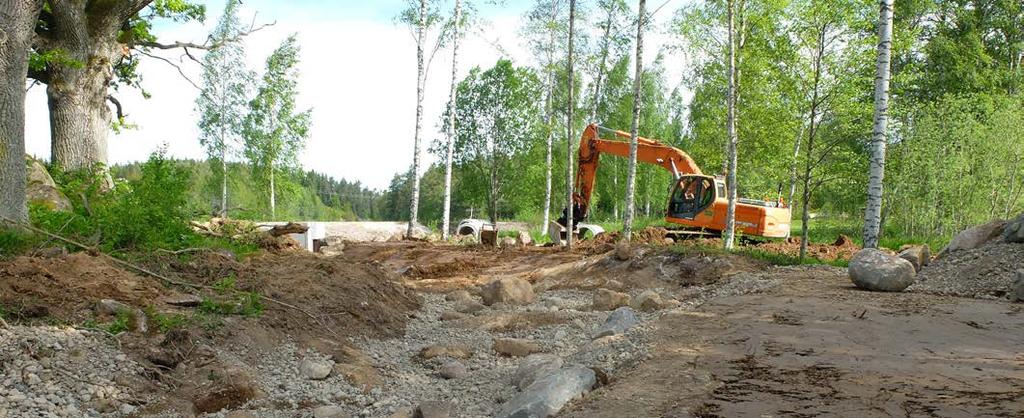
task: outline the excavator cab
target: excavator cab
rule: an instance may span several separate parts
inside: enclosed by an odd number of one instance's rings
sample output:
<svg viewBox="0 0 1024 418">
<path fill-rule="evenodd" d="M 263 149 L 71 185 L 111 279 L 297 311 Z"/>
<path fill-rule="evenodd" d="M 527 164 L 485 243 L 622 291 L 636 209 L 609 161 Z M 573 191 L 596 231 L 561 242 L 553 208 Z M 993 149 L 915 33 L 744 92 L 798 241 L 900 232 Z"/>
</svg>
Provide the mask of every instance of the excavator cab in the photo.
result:
<svg viewBox="0 0 1024 418">
<path fill-rule="evenodd" d="M 718 197 L 719 188 L 714 177 L 702 175 L 683 175 L 678 179 L 670 196 L 667 216 L 672 218 L 687 219 L 693 220 L 697 215 L 710 207 Z"/>
</svg>

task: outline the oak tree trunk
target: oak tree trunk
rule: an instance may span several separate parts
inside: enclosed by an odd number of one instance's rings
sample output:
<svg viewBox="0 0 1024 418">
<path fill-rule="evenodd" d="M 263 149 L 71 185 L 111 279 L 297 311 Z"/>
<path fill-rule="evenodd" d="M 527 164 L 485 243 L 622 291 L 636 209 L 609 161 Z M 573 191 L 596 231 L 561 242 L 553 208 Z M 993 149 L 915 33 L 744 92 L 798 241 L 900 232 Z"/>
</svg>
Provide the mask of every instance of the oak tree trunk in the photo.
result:
<svg viewBox="0 0 1024 418">
<path fill-rule="evenodd" d="M 461 0 L 456 0 L 454 13 L 453 54 L 449 104 L 448 127 L 447 132 L 448 140 L 446 149 L 445 170 L 444 198 L 442 228 L 442 239 L 445 240 L 449 239 L 451 198 L 452 190 L 451 190 L 455 135 L 457 87 L 457 74 L 459 39 L 459 28 L 461 17 Z"/>
<path fill-rule="evenodd" d="M 880 15 L 878 28 L 879 38 L 876 69 L 874 123 L 869 164 L 869 181 L 863 240 L 865 248 L 877 248 L 880 237 L 885 157 L 887 141 L 888 104 L 892 34 L 893 8 L 893 0 L 880 0 Z"/>
<path fill-rule="evenodd" d="M 51 133 L 51 160 L 59 168 L 67 171 L 94 168 L 97 164 L 107 164 L 107 137 L 111 127 L 111 113 L 107 105 L 109 86 L 113 77 L 113 66 L 122 58 L 123 50 L 117 38 L 122 22 L 140 6 L 129 3 L 114 6 L 90 5 L 85 2 L 52 2 L 53 31 L 52 37 L 44 41 L 48 49 L 63 51 L 65 62 L 49 63 L 43 80 L 47 85 L 47 92 Z"/>
<path fill-rule="evenodd" d="M 19 223 L 28 221 L 26 202 L 25 121 L 25 76 L 28 70 L 26 53 L 29 49 L 34 26 L 42 6 L 43 0 L 2 0 L 0 10 L 0 216 Z"/>
<path fill-rule="evenodd" d="M 637 162 L 638 134 L 641 103 L 643 60 L 643 25 L 645 17 L 645 0 L 640 0 L 638 17 L 637 22 L 636 53 L 631 130 L 631 135 L 629 151 L 629 162 L 626 183 L 625 210 L 623 225 L 623 239 L 627 242 L 631 241 L 632 226 L 635 214 L 635 197 Z"/>
</svg>

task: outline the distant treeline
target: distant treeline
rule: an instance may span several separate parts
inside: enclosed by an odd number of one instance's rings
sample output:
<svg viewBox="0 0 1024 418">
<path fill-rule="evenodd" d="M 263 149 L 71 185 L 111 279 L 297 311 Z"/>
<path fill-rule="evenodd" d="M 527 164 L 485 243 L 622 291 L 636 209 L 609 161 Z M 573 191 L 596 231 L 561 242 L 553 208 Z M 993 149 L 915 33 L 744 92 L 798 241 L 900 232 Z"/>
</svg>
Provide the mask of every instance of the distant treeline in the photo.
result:
<svg viewBox="0 0 1024 418">
<path fill-rule="evenodd" d="M 281 173 L 278 188 L 277 218 L 281 220 L 321 220 L 325 221 L 380 220 L 389 218 L 382 193 L 369 188 L 358 182 L 351 182 L 313 171 Z M 229 163 L 228 176 L 229 200 L 229 217 L 259 220 L 270 220 L 267 193 L 261 185 L 251 180 L 252 174 L 249 166 L 241 163 Z M 212 216 L 218 212 L 220 179 L 214 175 L 206 161 L 190 160 L 176 160 L 175 164 L 182 166 L 191 174 L 188 201 L 189 207 L 198 217 Z M 130 163 L 111 166 L 112 177 L 130 180 L 139 179 L 142 163 Z"/>
</svg>

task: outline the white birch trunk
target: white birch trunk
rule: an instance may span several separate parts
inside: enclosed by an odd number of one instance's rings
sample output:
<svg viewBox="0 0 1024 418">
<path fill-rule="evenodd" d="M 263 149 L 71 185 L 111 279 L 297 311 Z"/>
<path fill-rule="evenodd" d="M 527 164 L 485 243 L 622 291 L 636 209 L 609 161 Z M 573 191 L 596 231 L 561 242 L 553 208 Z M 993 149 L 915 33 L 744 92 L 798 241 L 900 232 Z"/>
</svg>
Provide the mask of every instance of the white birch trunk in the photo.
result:
<svg viewBox="0 0 1024 418">
<path fill-rule="evenodd" d="M 227 181 L 228 177 L 228 165 L 226 160 L 227 154 L 227 144 L 226 133 L 222 127 L 221 131 L 220 142 L 220 152 L 222 176 L 221 183 L 221 211 L 220 215 L 223 219 L 228 217 L 228 209 L 227 205 L 228 193 Z"/>
<path fill-rule="evenodd" d="M 574 207 L 573 196 L 574 192 L 573 177 L 573 148 L 572 143 L 574 135 L 573 132 L 573 116 L 575 105 L 573 92 L 574 88 L 573 57 L 575 20 L 576 4 L 575 0 L 570 0 L 568 55 L 568 89 L 567 132 L 566 143 L 567 149 L 566 184 L 566 247 L 571 250 L 572 246 L 574 227 Z"/>
<path fill-rule="evenodd" d="M 270 193 L 270 198 L 271 220 L 276 221 L 276 199 L 275 176 L 275 170 L 273 164 L 271 164 L 270 169 L 269 177 Z"/>
<path fill-rule="evenodd" d="M 552 182 L 553 178 L 552 167 L 553 141 L 553 119 L 552 98 L 554 86 L 553 66 L 554 62 L 553 52 L 556 40 L 556 33 L 554 29 L 550 29 L 550 38 L 547 61 L 546 78 L 545 119 L 545 123 L 547 127 L 546 150 L 546 184 L 543 213 L 543 224 L 542 228 L 546 229 L 550 221 L 550 211 L 552 196 Z M 551 1 L 551 20 L 549 24 L 554 25 L 557 17 L 557 2 Z"/>
<path fill-rule="evenodd" d="M 737 142 L 738 144 L 736 121 L 736 55 L 734 15 L 734 0 L 728 0 L 728 57 L 727 128 L 728 144 L 727 161 L 728 165 L 727 172 L 727 184 L 728 204 L 724 237 L 724 247 L 731 250 L 734 246 L 735 234 L 735 215 L 737 196 Z"/>
<path fill-rule="evenodd" d="M 594 101 L 589 120 L 592 123 L 597 123 L 597 112 L 602 102 L 600 93 L 606 64 L 609 51 L 610 33 L 612 22 L 612 8 L 609 8 L 606 23 L 603 39 L 600 62 L 596 79 L 595 78 Z"/>
<path fill-rule="evenodd" d="M 454 21 L 452 74 L 450 89 L 448 125 L 447 135 L 448 139 L 446 153 L 445 167 L 444 204 L 443 209 L 442 232 L 442 240 L 448 240 L 449 234 L 451 213 L 452 175 L 453 158 L 455 137 L 457 81 L 458 49 L 459 45 L 459 26 L 461 18 L 461 0 L 455 0 Z"/>
<path fill-rule="evenodd" d="M 418 208 L 420 192 L 420 180 L 419 175 L 421 152 L 420 136 L 422 124 L 423 102 L 425 78 L 424 46 L 426 31 L 427 0 L 420 0 L 420 11 L 417 32 L 417 85 L 416 116 L 414 136 L 414 146 L 413 163 L 410 174 L 412 182 L 412 189 L 410 207 L 410 216 L 406 236 L 411 237 L 415 226 L 418 222 Z"/>
<path fill-rule="evenodd" d="M 629 160 L 626 183 L 625 208 L 623 226 L 623 239 L 628 243 L 631 239 L 632 229 L 635 213 L 635 197 L 639 119 L 642 100 L 641 94 L 642 88 L 643 54 L 643 25 L 645 18 L 645 0 L 640 0 L 637 23 L 636 52 L 631 130 L 631 136 L 629 152 Z"/>
<path fill-rule="evenodd" d="M 887 139 L 888 105 L 893 12 L 893 0 L 880 0 L 879 37 L 876 72 L 874 123 L 869 164 L 869 184 L 867 194 L 867 205 L 865 213 L 864 239 L 864 248 L 877 248 L 880 237 L 885 158 Z"/>
</svg>

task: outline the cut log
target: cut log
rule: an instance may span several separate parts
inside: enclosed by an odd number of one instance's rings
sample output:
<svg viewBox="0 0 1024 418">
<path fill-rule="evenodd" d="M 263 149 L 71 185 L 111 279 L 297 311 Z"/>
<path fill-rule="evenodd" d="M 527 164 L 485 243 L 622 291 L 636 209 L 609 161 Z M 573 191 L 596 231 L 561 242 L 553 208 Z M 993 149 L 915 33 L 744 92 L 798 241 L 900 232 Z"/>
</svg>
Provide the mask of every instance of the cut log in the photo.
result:
<svg viewBox="0 0 1024 418">
<path fill-rule="evenodd" d="M 292 234 L 301 234 L 307 232 L 308 226 L 297 223 L 290 222 L 284 225 L 279 225 L 272 227 L 269 231 L 270 234 L 275 237 Z"/>
</svg>

